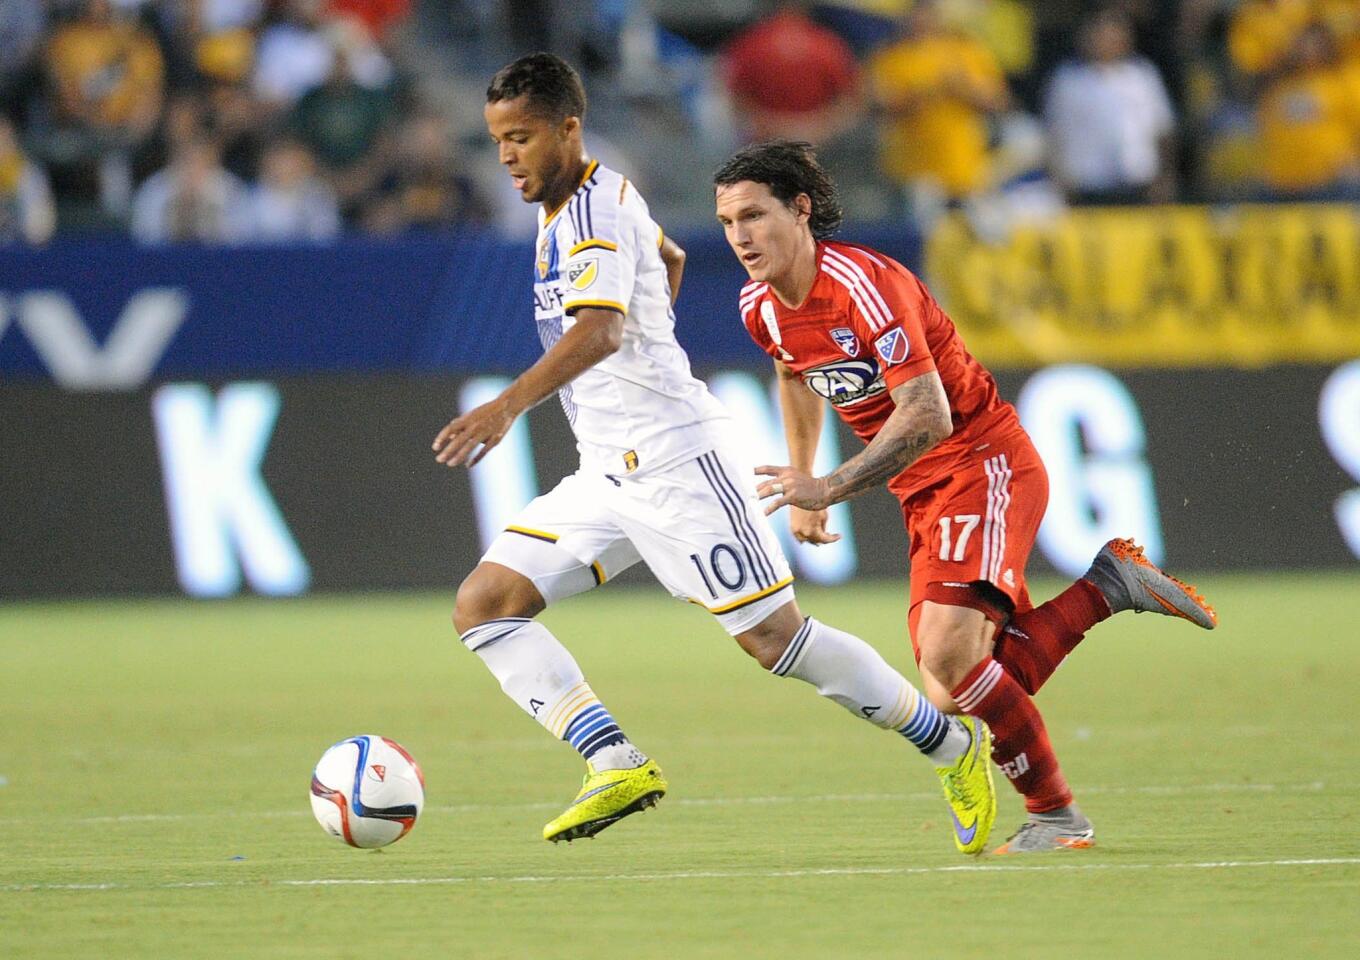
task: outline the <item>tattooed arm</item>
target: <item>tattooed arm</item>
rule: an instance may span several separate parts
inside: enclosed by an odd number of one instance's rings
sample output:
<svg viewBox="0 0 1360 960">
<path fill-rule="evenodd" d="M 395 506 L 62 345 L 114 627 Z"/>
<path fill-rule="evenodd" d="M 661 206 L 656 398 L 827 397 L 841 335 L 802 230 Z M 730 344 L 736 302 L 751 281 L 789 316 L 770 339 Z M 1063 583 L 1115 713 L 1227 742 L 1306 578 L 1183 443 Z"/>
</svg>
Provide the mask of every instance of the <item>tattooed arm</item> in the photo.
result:
<svg viewBox="0 0 1360 960">
<path fill-rule="evenodd" d="M 953 429 L 948 400 L 938 374 L 932 370 L 899 385 L 890 394 L 895 404 L 895 409 L 873 440 L 856 456 L 847 461 L 825 478 L 833 503 L 855 496 L 886 481 L 904 470 L 930 449 L 949 436 Z"/>
<path fill-rule="evenodd" d="M 894 477 L 953 432 L 947 396 L 937 373 L 932 370 L 899 385 L 890 392 L 896 408 L 866 448 L 825 477 L 815 478 L 793 467 L 765 466 L 757 468 L 756 473 L 772 478 L 761 483 L 756 490 L 761 498 L 779 497 L 766 508 L 767 515 L 788 504 L 806 510 L 818 510 L 855 496 Z"/>
</svg>

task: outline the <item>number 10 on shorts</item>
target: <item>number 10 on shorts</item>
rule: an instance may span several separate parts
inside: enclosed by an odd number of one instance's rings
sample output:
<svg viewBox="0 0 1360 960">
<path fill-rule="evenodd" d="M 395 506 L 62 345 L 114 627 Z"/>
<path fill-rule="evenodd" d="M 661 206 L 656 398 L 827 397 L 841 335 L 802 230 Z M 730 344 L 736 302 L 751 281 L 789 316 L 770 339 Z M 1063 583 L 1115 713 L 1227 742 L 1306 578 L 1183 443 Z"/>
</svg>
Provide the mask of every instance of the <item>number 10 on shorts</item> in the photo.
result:
<svg viewBox="0 0 1360 960">
<path fill-rule="evenodd" d="M 747 571 L 736 549 L 727 544 L 718 544 L 712 548 L 709 557 L 709 566 L 716 581 L 728 592 L 739 590 L 745 585 L 747 578 Z M 719 596 L 698 554 L 691 554 L 690 558 L 700 575 L 711 597 L 716 600 Z"/>
<path fill-rule="evenodd" d="M 941 532 L 940 560 L 945 561 L 962 562 L 965 555 L 967 543 L 972 533 L 981 521 L 981 515 L 970 514 L 951 517 L 941 517 L 939 521 Z M 951 559 L 951 545 L 953 549 L 953 554 Z"/>
</svg>

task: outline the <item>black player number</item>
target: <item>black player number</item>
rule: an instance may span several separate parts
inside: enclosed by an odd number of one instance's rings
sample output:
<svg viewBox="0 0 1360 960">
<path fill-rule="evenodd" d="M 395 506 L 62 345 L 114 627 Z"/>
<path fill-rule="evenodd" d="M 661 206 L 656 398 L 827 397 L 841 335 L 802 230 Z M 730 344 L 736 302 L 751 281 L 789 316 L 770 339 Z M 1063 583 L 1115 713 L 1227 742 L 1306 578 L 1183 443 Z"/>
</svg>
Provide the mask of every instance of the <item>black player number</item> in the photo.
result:
<svg viewBox="0 0 1360 960">
<path fill-rule="evenodd" d="M 718 594 L 713 585 L 714 579 L 728 591 L 738 590 L 745 585 L 747 578 L 747 569 L 736 549 L 727 544 L 717 544 L 710 552 L 706 569 L 698 554 L 691 554 L 690 558 L 698 570 L 702 579 L 712 598 L 716 599 Z M 710 580 L 709 571 L 713 574 Z"/>
</svg>

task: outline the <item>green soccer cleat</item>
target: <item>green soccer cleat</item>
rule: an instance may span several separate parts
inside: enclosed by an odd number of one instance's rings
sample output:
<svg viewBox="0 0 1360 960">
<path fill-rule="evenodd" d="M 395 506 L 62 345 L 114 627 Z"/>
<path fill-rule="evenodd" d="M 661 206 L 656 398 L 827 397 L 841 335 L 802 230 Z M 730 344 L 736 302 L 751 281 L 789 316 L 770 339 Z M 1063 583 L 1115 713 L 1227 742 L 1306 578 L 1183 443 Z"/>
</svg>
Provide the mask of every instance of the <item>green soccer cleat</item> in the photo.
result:
<svg viewBox="0 0 1360 960">
<path fill-rule="evenodd" d="M 996 798 L 990 763 L 992 740 L 989 728 L 982 720 L 968 716 L 955 718 L 968 730 L 971 741 L 969 748 L 952 765 L 935 767 L 950 806 L 956 846 L 960 852 L 972 855 L 982 853 L 996 817 Z"/>
<path fill-rule="evenodd" d="M 669 786 L 656 763 L 649 760 L 634 769 L 596 771 L 588 764 L 582 787 L 568 809 L 544 826 L 543 839 L 553 842 L 590 838 L 624 817 L 656 805 Z"/>
</svg>

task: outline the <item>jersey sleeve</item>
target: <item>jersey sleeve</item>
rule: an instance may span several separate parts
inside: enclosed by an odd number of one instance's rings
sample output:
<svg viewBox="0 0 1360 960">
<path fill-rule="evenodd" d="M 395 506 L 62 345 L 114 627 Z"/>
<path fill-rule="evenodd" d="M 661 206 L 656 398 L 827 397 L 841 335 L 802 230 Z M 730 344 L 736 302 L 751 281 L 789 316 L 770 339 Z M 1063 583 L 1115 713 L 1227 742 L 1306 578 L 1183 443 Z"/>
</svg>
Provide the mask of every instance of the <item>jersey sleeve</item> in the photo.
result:
<svg viewBox="0 0 1360 960">
<path fill-rule="evenodd" d="M 880 365 L 888 390 L 937 367 L 925 335 L 925 320 L 933 302 L 918 279 L 903 271 L 899 272 L 875 260 L 828 251 L 823 268 L 842 273 L 850 302 L 849 317 L 852 327 Z"/>
<path fill-rule="evenodd" d="M 569 217 L 574 242 L 567 251 L 561 274 L 564 292 L 563 309 L 567 313 L 586 307 L 614 310 L 626 316 L 633 293 L 640 253 L 637 214 L 624 200 L 625 191 L 612 189 L 601 182 L 571 200 L 563 216 Z M 647 226 L 647 242 L 657 242 L 656 230 Z"/>
</svg>

